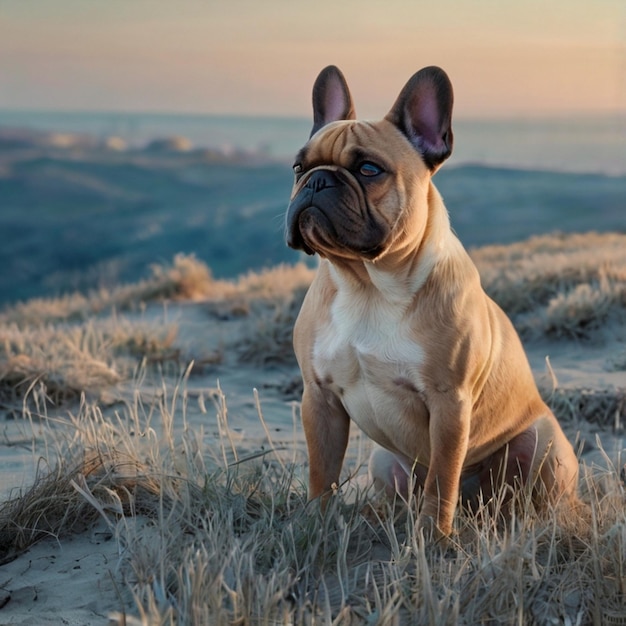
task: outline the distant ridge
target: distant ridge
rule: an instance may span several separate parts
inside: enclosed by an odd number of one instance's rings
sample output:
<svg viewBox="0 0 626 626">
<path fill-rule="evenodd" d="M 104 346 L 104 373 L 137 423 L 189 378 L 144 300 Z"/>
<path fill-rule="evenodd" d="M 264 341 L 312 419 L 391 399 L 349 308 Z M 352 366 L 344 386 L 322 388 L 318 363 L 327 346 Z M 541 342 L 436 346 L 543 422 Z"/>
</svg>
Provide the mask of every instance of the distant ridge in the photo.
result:
<svg viewBox="0 0 626 626">
<path fill-rule="evenodd" d="M 29 141 L 25 135 L 0 133 L 0 264 L 0 303 L 136 280 L 146 275 L 151 264 L 170 260 L 177 252 L 192 253 L 207 263 L 216 277 L 230 277 L 283 262 L 294 262 L 302 258 L 286 247 L 283 241 L 283 216 L 293 180 L 289 165 L 268 158 L 206 150 L 179 149 L 177 142 L 160 144 L 158 150 L 126 150 L 87 138 L 74 142 Z M 450 212 L 453 227 L 466 246 L 512 242 L 538 233 L 626 230 L 626 177 L 572 174 L 468 165 L 445 168 L 434 178 Z"/>
</svg>

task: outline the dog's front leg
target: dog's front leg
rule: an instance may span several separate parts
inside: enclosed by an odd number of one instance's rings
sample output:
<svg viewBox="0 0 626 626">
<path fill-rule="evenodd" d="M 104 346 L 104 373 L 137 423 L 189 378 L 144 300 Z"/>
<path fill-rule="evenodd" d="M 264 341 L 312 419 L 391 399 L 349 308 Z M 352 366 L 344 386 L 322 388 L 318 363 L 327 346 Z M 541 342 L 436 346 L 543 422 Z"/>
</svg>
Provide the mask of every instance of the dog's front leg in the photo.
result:
<svg viewBox="0 0 626 626">
<path fill-rule="evenodd" d="M 446 536 L 452 532 L 452 523 L 459 495 L 461 473 L 467 453 L 470 428 L 471 403 L 452 391 L 438 393 L 436 399 L 430 404 L 430 421 L 429 434 L 431 451 L 429 467 L 424 486 L 424 501 L 421 513 L 421 525 L 426 529 L 431 528 L 435 535 Z"/>
<path fill-rule="evenodd" d="M 302 419 L 307 445 L 309 460 L 309 500 L 321 496 L 323 505 L 333 485 L 338 483 L 349 437 L 350 419 L 339 400 L 330 392 L 322 389 L 316 384 L 305 385 L 302 401 Z"/>
</svg>

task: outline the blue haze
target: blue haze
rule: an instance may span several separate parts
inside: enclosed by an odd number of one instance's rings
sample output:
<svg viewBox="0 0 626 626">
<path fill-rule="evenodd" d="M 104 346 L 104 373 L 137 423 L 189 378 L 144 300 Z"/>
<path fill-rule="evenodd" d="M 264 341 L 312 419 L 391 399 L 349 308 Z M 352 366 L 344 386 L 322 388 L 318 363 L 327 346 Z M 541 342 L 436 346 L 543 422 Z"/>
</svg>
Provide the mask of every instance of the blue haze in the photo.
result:
<svg viewBox="0 0 626 626">
<path fill-rule="evenodd" d="M 216 277 L 232 277 L 249 270 L 301 258 L 283 243 L 282 221 L 292 182 L 290 160 L 309 135 L 310 121 L 298 119 L 126 114 L 0 112 L 0 294 L 0 305 L 16 300 L 112 285 L 146 276 L 152 263 L 170 262 L 176 252 L 191 253 L 206 261 Z M 588 119 L 463 121 L 455 122 L 455 152 L 434 179 L 450 212 L 453 226 L 466 246 L 507 243 L 545 232 L 626 231 L 626 119 L 605 117 Z M 82 133 L 91 138 L 72 148 L 51 148 L 39 139 L 27 140 L 34 131 Z M 174 135 L 187 137 L 200 150 L 181 152 L 146 149 L 153 140 Z M 113 135 L 123 138 L 130 147 L 121 153 L 103 149 L 98 143 Z"/>
</svg>

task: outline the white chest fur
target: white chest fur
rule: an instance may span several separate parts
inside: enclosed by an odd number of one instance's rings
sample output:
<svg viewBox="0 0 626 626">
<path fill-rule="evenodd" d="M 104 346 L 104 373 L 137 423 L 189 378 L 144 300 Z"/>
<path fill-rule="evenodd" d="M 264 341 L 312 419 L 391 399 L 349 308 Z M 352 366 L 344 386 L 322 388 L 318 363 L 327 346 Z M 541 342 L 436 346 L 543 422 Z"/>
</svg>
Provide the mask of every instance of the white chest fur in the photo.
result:
<svg viewBox="0 0 626 626">
<path fill-rule="evenodd" d="M 377 289 L 357 289 L 343 283 L 341 277 L 335 277 L 338 291 L 331 307 L 329 323 L 319 332 L 313 348 L 313 365 L 319 380 L 338 395 L 351 418 L 373 439 L 386 447 L 400 451 L 403 445 L 396 439 L 399 424 L 413 415 L 417 404 L 423 408 L 419 393 L 422 387 L 420 369 L 424 359 L 423 351 L 412 332 L 411 303 L 415 292 L 414 285 L 399 284 L 391 277 L 376 275 Z"/>
<path fill-rule="evenodd" d="M 423 357 L 421 348 L 411 336 L 406 302 L 398 301 L 390 301 L 378 294 L 360 293 L 346 294 L 340 291 L 332 304 L 330 324 L 318 335 L 314 348 L 314 364 L 323 366 L 323 362 L 331 362 L 338 354 L 348 349 L 352 349 L 357 357 L 370 357 L 382 363 L 403 363 L 417 365 L 421 363 Z"/>
</svg>

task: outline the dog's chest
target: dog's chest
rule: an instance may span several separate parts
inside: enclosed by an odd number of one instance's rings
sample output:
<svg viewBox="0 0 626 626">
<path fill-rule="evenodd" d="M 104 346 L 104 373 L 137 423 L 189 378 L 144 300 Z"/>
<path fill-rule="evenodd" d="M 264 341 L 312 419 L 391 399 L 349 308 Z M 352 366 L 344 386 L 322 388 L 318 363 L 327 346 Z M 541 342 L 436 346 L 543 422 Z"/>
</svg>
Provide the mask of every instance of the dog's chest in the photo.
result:
<svg viewBox="0 0 626 626">
<path fill-rule="evenodd" d="M 407 304 L 371 295 L 356 297 L 354 293 L 344 294 L 339 292 L 331 307 L 329 323 L 319 330 L 313 349 L 313 365 L 319 382 L 338 396 L 352 419 L 373 439 L 395 449 L 392 432 L 404 421 L 411 420 L 425 412 L 421 391 L 422 387 L 420 369 L 424 358 L 423 351 L 412 331 L 412 321 L 407 312 Z"/>
</svg>

